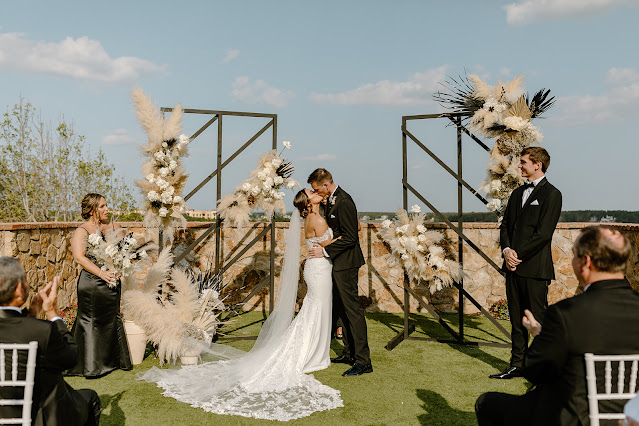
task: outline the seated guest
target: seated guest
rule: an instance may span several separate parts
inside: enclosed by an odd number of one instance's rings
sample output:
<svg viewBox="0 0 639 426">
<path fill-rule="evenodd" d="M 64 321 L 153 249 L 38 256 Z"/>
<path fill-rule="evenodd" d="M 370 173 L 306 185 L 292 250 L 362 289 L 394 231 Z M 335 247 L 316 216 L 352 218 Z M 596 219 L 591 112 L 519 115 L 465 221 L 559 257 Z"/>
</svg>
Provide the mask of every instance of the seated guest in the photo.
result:
<svg viewBox="0 0 639 426">
<path fill-rule="evenodd" d="M 100 401 L 96 392 L 88 389 L 74 390 L 64 381 L 61 372 L 75 365 L 77 356 L 76 346 L 68 329 L 55 310 L 57 293 L 60 278 L 56 277 L 43 288 L 33 299 L 28 313 L 20 310 L 27 300 L 30 291 L 25 272 L 18 260 L 10 257 L 0 257 L 0 343 L 26 343 L 37 340 L 38 344 L 32 411 L 32 425 L 98 425 L 101 408 Z M 0 406 L 0 418 L 21 417 L 22 406 Z M 0 397 L 10 399 L 22 399 L 22 388 L 2 387 L 0 391 Z M 26 365 L 26 354 L 19 358 L 19 378 L 25 377 Z M 34 319 L 41 311 L 45 313 L 47 320 Z"/>
<path fill-rule="evenodd" d="M 639 426 L 639 394 L 625 404 L 624 411 L 625 419 L 619 421 L 619 426 Z"/>
<path fill-rule="evenodd" d="M 529 311 L 525 310 L 524 325 L 535 338 L 524 358 L 522 375 L 535 385 L 533 389 L 522 396 L 491 392 L 485 393 L 478 398 L 475 408 L 479 425 L 590 425 L 589 415 L 584 354 L 631 354 L 639 352 L 639 294 L 633 290 L 624 275 L 632 249 L 627 238 L 616 229 L 606 226 L 596 226 L 583 229 L 574 244 L 572 266 L 578 281 L 586 287 L 583 294 L 561 301 L 549 307 L 545 315 L 543 328 Z M 622 413 L 624 400 L 610 402 L 602 411 Z"/>
</svg>

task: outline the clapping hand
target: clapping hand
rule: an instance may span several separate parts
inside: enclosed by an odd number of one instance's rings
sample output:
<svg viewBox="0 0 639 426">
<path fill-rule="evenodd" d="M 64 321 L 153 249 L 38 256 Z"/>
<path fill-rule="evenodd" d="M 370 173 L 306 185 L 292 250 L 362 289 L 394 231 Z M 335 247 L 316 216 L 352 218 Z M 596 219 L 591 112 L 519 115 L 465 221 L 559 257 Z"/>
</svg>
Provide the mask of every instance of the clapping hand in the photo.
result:
<svg viewBox="0 0 639 426">
<path fill-rule="evenodd" d="M 50 320 L 57 316 L 56 308 L 57 290 L 61 280 L 59 276 L 57 276 L 44 287 L 34 296 L 29 309 L 28 316 L 33 317 L 37 317 L 41 311 L 44 311 L 46 316 Z"/>
<path fill-rule="evenodd" d="M 536 320 L 534 316 L 530 310 L 527 309 L 523 311 L 525 315 L 522 319 L 522 324 L 528 331 L 531 334 L 535 337 L 541 332 L 542 327 L 540 323 Z"/>
</svg>

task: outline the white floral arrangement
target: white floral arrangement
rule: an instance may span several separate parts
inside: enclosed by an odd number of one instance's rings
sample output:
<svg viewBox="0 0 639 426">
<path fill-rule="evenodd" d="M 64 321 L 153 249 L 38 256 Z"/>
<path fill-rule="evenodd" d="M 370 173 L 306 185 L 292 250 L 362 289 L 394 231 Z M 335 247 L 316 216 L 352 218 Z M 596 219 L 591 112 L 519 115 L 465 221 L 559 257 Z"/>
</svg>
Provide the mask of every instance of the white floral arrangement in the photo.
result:
<svg viewBox="0 0 639 426">
<path fill-rule="evenodd" d="M 219 323 L 218 317 L 221 311 L 226 309 L 218 291 L 220 287 L 199 289 L 194 281 L 198 277 L 173 267 L 173 257 L 169 248 L 165 248 L 160 254 L 138 289 L 123 292 L 123 316 L 145 330 L 148 340 L 157 347 L 157 354 L 161 365 L 165 363 L 174 363 L 181 355 L 192 353 L 194 349 L 196 353 L 208 347 Z M 208 278 L 210 281 L 221 282 L 221 277 Z M 158 293 L 161 289 L 163 298 L 158 298 Z"/>
<path fill-rule="evenodd" d="M 450 286 L 456 281 L 460 281 L 463 276 L 462 268 L 456 260 L 450 244 L 442 232 L 431 230 L 424 226 L 425 214 L 417 204 L 411 207 L 411 214 L 401 208 L 397 210 L 395 220 L 386 219 L 382 223 L 381 236 L 390 249 L 391 255 L 388 259 L 389 266 L 394 266 L 399 263 L 407 275 L 410 281 L 416 283 L 428 283 L 431 293 Z"/>
<path fill-rule="evenodd" d="M 263 210 L 269 221 L 277 210 L 285 214 L 286 207 L 283 201 L 285 194 L 281 189 L 293 189 L 300 184 L 291 177 L 294 170 L 293 164 L 281 156 L 284 149 L 291 149 L 291 144 L 288 140 L 282 142 L 284 147 L 278 155 L 277 150 L 272 150 L 260 156 L 257 169 L 250 171 L 249 177 L 236 187 L 234 192 L 221 198 L 218 204 L 218 213 L 223 222 L 224 227 L 236 226 L 240 228 L 249 222 L 251 213 L 257 209 Z"/>
<path fill-rule="evenodd" d="M 152 228 L 157 227 L 165 233 L 168 241 L 172 241 L 175 228 L 185 228 L 186 220 L 183 214 L 187 207 L 182 195 L 188 177 L 181 159 L 188 154 L 187 148 L 190 141 L 187 135 L 181 134 L 183 110 L 179 104 L 174 108 L 169 117 L 165 120 L 158 107 L 151 102 L 141 89 L 137 88 L 132 91 L 132 98 L 138 120 L 147 134 L 148 143 L 141 148 L 147 159 L 141 169 L 144 179 L 136 180 L 136 184 L 141 190 L 144 196 L 145 217 L 144 222 L 145 226 Z"/>
<path fill-rule="evenodd" d="M 454 113 L 461 114 L 463 120 L 470 120 L 469 126 L 471 131 L 486 137 L 496 139 L 487 171 L 487 176 L 479 188 L 490 198 L 486 208 L 496 213 L 501 219 L 512 191 L 525 182 L 518 168 L 520 152 L 525 148 L 542 142 L 543 136 L 539 129 L 531 122 L 554 105 L 554 97 L 549 97 L 550 90 L 541 89 L 530 99 L 522 87 L 524 80 L 524 74 L 507 83 L 499 81 L 495 86 L 490 86 L 474 75 L 469 75 L 467 79 L 463 77 L 457 80 L 451 78 L 442 85 L 447 88 L 448 92 L 437 92 L 434 97 L 440 104 Z"/>
<path fill-rule="evenodd" d="M 97 231 L 88 235 L 87 242 L 86 253 L 96 259 L 101 266 L 101 270 L 107 270 L 122 273 L 123 277 L 129 277 L 132 273 L 141 269 L 150 262 L 150 258 L 146 250 L 150 250 L 155 247 L 147 242 L 138 246 L 138 240 L 134 238 L 133 233 L 126 234 L 123 238 L 119 238 L 120 230 L 114 230 L 103 236 Z M 118 280 L 113 284 L 106 282 L 110 288 L 114 288 L 121 282 Z"/>
</svg>

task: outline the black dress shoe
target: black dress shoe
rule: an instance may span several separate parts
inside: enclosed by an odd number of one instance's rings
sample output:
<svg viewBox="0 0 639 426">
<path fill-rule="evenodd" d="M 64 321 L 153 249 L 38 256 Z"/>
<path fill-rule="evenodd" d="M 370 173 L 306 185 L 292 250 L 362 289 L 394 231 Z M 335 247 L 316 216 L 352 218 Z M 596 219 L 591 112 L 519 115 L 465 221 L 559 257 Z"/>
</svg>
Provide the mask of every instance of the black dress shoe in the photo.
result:
<svg viewBox="0 0 639 426">
<path fill-rule="evenodd" d="M 494 379 L 509 379 L 517 377 L 522 377 L 522 373 L 520 368 L 511 366 L 508 366 L 503 372 L 490 375 L 489 378 Z"/>
<path fill-rule="evenodd" d="M 348 355 L 346 354 L 342 354 L 337 357 L 333 358 L 330 359 L 331 363 L 342 363 L 352 365 L 356 362 Z"/>
<path fill-rule="evenodd" d="M 361 375 L 365 373 L 371 373 L 373 370 L 371 363 L 370 362 L 366 364 L 355 363 L 349 370 L 348 370 L 341 375 L 345 376 L 357 376 Z"/>
</svg>

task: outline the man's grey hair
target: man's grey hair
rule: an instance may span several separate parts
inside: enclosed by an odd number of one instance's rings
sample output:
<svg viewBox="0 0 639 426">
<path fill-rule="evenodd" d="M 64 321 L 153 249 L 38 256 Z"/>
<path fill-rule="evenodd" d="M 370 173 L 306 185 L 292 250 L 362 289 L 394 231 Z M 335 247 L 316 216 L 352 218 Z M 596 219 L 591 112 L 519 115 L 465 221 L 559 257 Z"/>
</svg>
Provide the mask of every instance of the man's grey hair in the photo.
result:
<svg viewBox="0 0 639 426">
<path fill-rule="evenodd" d="M 0 306 L 5 306 L 9 304 L 13 298 L 17 284 L 20 282 L 24 283 L 26 278 L 26 274 L 21 264 L 17 259 L 10 257 L 0 257 Z"/>
</svg>

